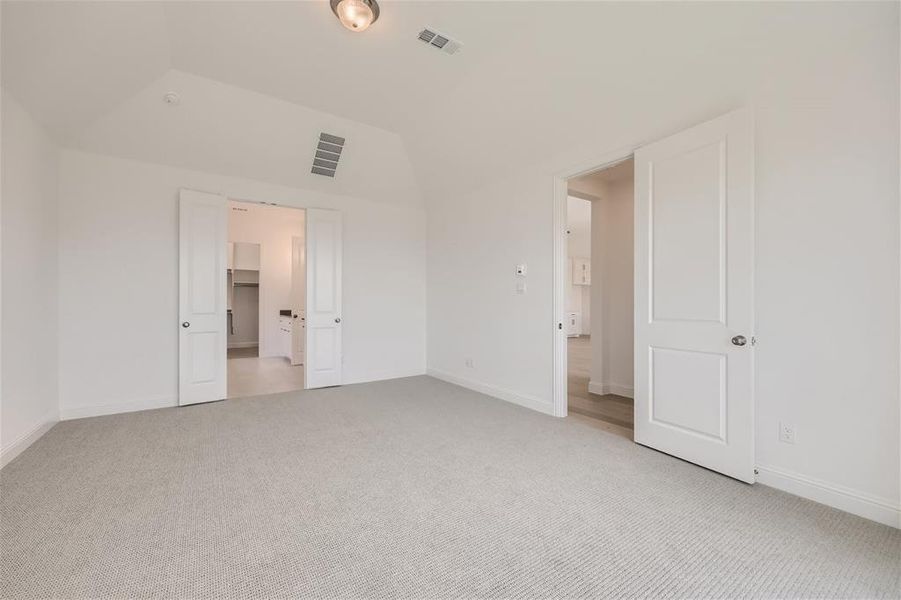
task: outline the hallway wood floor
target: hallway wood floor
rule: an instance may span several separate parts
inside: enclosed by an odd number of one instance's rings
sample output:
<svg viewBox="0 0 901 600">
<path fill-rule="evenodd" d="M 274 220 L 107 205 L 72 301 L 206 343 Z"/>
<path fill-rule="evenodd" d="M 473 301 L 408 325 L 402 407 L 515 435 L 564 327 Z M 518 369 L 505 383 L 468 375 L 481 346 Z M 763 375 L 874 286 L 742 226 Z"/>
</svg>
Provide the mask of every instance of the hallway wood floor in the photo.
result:
<svg viewBox="0 0 901 600">
<path fill-rule="evenodd" d="M 582 417 L 584 421 L 596 421 L 595 425 L 607 431 L 618 434 L 629 439 L 633 439 L 633 399 L 613 394 L 599 395 L 589 392 L 591 349 L 591 336 L 582 336 L 568 339 L 568 411 L 572 414 Z"/>
</svg>

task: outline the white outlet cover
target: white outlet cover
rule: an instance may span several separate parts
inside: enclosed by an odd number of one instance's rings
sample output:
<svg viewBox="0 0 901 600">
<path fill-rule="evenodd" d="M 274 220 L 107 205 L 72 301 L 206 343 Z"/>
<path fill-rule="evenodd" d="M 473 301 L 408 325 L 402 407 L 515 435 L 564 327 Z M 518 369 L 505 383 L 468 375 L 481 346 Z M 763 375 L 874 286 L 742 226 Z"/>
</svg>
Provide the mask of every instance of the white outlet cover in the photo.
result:
<svg viewBox="0 0 901 600">
<path fill-rule="evenodd" d="M 796 430 L 794 426 L 786 423 L 780 422 L 779 427 L 779 440 L 784 443 L 793 444 L 796 442 Z"/>
</svg>

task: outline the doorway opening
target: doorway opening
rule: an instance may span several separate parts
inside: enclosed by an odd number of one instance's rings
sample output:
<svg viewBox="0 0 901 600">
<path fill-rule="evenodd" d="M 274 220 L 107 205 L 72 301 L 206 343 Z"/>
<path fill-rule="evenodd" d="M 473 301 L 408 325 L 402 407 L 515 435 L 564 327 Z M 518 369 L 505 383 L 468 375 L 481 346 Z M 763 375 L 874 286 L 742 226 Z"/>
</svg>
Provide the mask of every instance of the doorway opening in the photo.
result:
<svg viewBox="0 0 901 600">
<path fill-rule="evenodd" d="M 634 439 L 634 238 L 634 160 L 628 159 L 567 180 L 564 292 L 565 325 L 567 340 L 567 414 L 629 439 Z"/>
<path fill-rule="evenodd" d="M 754 124 L 752 111 L 742 108 L 628 151 L 623 151 L 554 178 L 553 414 L 564 418 L 569 412 L 566 321 L 566 224 L 568 195 L 585 193 L 594 207 L 615 210 L 625 206 L 616 202 L 618 188 L 634 185 L 634 189 L 618 196 L 634 202 L 619 226 L 613 215 L 592 215 L 592 238 L 603 246 L 591 249 L 591 299 L 591 337 L 588 398 L 612 394 L 625 397 L 630 387 L 623 378 L 631 375 L 633 402 L 633 441 L 751 484 L 754 480 L 754 262 Z M 609 280 L 618 269 L 632 274 L 633 282 L 621 288 L 633 294 L 628 315 L 609 315 L 617 303 Z M 630 368 L 617 372 L 616 353 L 622 355 L 632 341 Z M 634 241 L 619 252 L 605 248 L 620 236 L 633 235 Z M 614 173 L 619 169 L 632 171 L 618 187 Z M 631 325 L 633 332 L 617 341 L 617 328 Z M 588 179 L 602 179 L 599 186 L 588 189 L 578 187 Z M 632 248 L 631 268 L 622 260 Z"/>
<path fill-rule="evenodd" d="M 276 206 L 229 199 L 228 205 L 227 298 L 227 398 L 236 398 L 299 390 L 304 389 L 305 312 L 305 289 L 306 275 L 305 252 L 305 209 Z"/>
<path fill-rule="evenodd" d="M 276 204 L 231 200 L 220 194 L 182 188 L 179 192 L 179 283 L 178 398 L 180 406 L 244 396 L 342 385 L 342 259 L 343 221 L 341 212 L 332 209 L 283 207 Z M 248 369 L 240 370 L 238 362 L 228 365 L 230 282 L 244 282 L 251 289 L 256 282 L 257 328 L 256 357 L 252 338 L 241 340 L 250 356 L 234 357 L 232 361 L 246 361 Z M 254 295 L 240 299 L 252 304 Z M 233 311 L 232 326 L 238 334 Z M 246 320 L 253 321 L 251 307 Z"/>
</svg>

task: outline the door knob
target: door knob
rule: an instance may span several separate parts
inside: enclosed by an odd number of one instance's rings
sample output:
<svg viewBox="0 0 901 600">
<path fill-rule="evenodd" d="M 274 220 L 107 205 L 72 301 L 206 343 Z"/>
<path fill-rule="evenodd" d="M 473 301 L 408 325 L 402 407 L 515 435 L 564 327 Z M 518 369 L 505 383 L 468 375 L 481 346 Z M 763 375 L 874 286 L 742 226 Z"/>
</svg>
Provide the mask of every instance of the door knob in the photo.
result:
<svg viewBox="0 0 901 600">
<path fill-rule="evenodd" d="M 731 343 L 736 346 L 742 346 L 746 345 L 747 341 L 747 339 L 742 335 L 738 335 L 731 338 Z"/>
<path fill-rule="evenodd" d="M 336 323 L 340 323 L 341 321 L 341 319 L 339 318 L 335 318 L 334 322 Z"/>
<path fill-rule="evenodd" d="M 186 321 L 184 323 L 183 321 L 181 325 L 183 328 L 187 328 L 190 327 L 190 323 Z"/>
</svg>

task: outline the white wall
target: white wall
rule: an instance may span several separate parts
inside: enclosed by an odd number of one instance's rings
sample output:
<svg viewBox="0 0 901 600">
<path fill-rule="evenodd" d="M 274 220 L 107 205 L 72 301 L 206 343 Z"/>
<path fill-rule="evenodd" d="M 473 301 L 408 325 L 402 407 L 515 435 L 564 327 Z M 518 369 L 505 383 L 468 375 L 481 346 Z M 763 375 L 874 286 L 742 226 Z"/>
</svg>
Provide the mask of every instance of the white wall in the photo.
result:
<svg viewBox="0 0 901 600">
<path fill-rule="evenodd" d="M 632 397 L 634 385 L 634 312 L 633 308 L 634 286 L 634 216 L 634 183 L 631 178 L 607 183 L 597 191 L 599 199 L 592 201 L 592 275 L 591 300 L 596 316 L 591 329 L 592 340 L 591 375 L 589 390 L 599 394 L 611 393 Z"/>
<path fill-rule="evenodd" d="M 2 314 L 1 323 L 3 346 L 0 394 L 0 466 L 7 463 L 58 420 L 57 305 L 57 215 L 56 211 L 58 151 L 53 142 L 14 99 L 4 92 L 1 100 L 2 142 L 0 149 L 2 158 L 2 208 L 0 212 L 2 248 Z"/>
<path fill-rule="evenodd" d="M 762 469 L 761 480 L 785 487 L 797 485 L 798 476 L 810 477 L 813 485 L 864 499 L 876 515 L 887 514 L 893 505 L 897 520 L 899 499 L 899 190 L 899 127 L 897 62 L 893 92 L 879 98 L 880 102 L 851 111 L 833 108 L 765 107 L 757 112 L 757 298 L 757 463 Z M 796 425 L 797 443 L 790 446 L 776 441 L 780 421 Z"/>
<path fill-rule="evenodd" d="M 899 522 L 899 197 L 898 32 L 895 26 L 854 37 L 853 59 L 767 81 L 765 89 L 736 100 L 734 107 L 758 100 L 756 113 L 757 281 L 757 459 L 761 481 L 886 522 Z M 636 147 L 690 125 L 679 120 L 656 126 L 649 120 L 630 135 L 598 139 L 539 164 L 526 166 L 471 192 L 429 198 L 428 365 L 432 373 L 549 413 L 552 409 L 552 247 L 553 175 L 629 154 Z M 509 272 L 519 262 L 529 263 L 528 294 L 516 296 Z M 778 421 L 793 423 L 799 432 L 796 445 L 778 442 Z M 809 76 L 818 78 L 812 89 L 834 88 L 834 94 L 819 95 L 818 105 L 805 101 Z M 853 91 L 843 87 L 846 76 L 858 82 Z M 705 112 L 708 119 L 726 111 L 726 107 Z M 474 357 L 474 368 L 465 367 L 465 357 Z"/>
<path fill-rule="evenodd" d="M 589 334 L 591 318 L 590 293 L 591 286 L 579 285 L 572 284 L 573 260 L 578 258 L 587 259 L 591 257 L 592 234 L 591 225 L 592 225 L 591 202 L 577 197 L 568 197 L 567 202 L 567 228 L 569 232 L 567 238 L 567 255 L 569 260 L 567 264 L 567 275 L 566 302 L 568 311 L 580 313 L 581 319 L 580 334 Z"/>
<path fill-rule="evenodd" d="M 260 356 L 282 356 L 279 337 L 279 311 L 283 309 L 293 309 L 291 294 L 292 288 L 292 240 L 294 236 L 304 238 L 304 211 L 289 208 L 268 206 L 241 202 L 231 202 L 229 216 L 229 241 L 260 244 L 259 328 Z"/>
<path fill-rule="evenodd" d="M 417 374 L 424 372 L 425 322 L 424 210 L 419 206 L 392 204 L 273 185 L 267 183 L 66 150 L 61 157 L 60 184 L 60 404 L 63 418 L 173 405 L 176 401 L 177 332 L 177 193 L 179 187 L 214 191 L 230 197 L 277 203 L 285 206 L 335 208 L 344 214 L 344 383 L 350 383 Z"/>
</svg>

